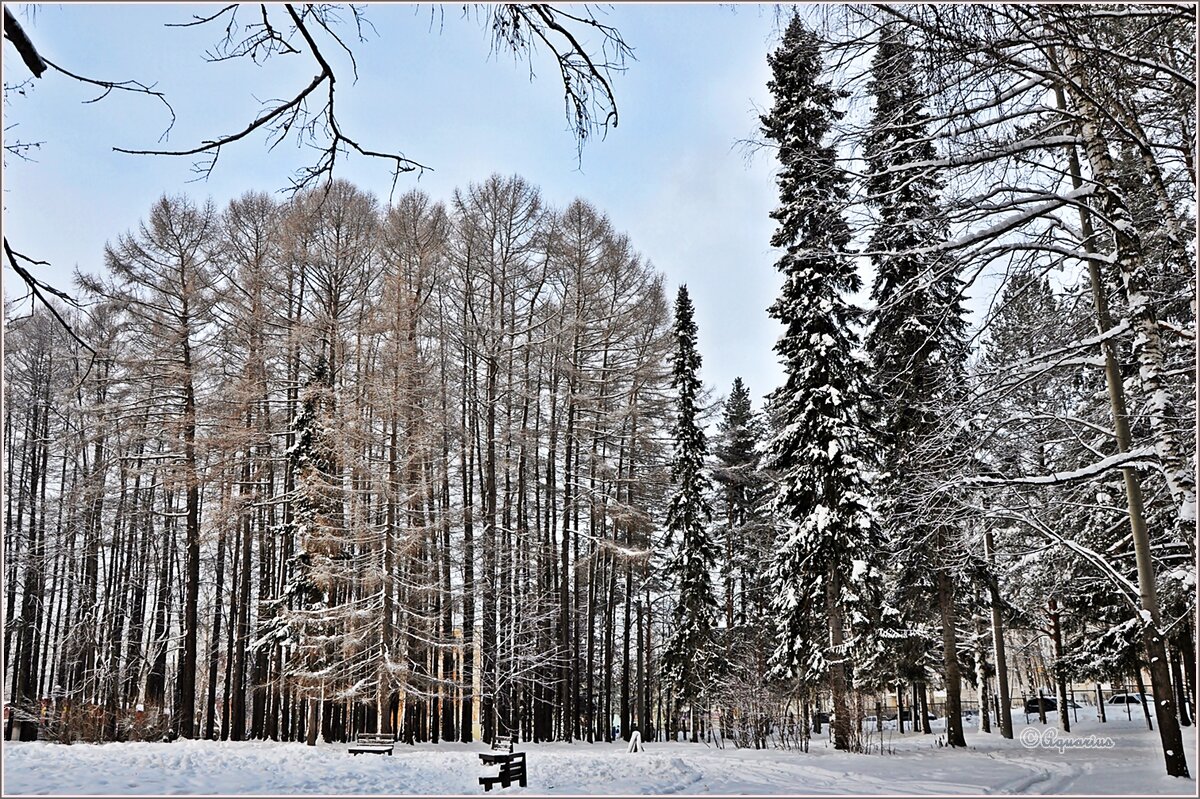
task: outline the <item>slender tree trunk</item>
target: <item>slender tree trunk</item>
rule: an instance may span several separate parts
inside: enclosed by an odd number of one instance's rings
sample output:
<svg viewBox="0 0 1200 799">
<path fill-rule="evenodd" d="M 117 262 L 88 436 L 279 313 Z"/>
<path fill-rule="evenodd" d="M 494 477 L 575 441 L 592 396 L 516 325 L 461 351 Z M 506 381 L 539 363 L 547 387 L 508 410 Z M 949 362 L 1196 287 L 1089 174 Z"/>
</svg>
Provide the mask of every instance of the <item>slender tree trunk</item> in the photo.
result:
<svg viewBox="0 0 1200 799">
<path fill-rule="evenodd" d="M 1188 710 L 1187 693 L 1183 678 L 1183 674 L 1180 663 L 1182 655 L 1178 649 L 1172 648 L 1171 653 L 1172 680 L 1175 688 L 1175 694 L 1180 724 L 1182 726 L 1191 726 L 1192 722 Z"/>
<path fill-rule="evenodd" d="M 237 627 L 234 657 L 234 669 L 232 678 L 231 727 L 231 739 L 238 741 L 246 740 L 247 647 L 250 629 L 251 591 L 251 577 L 252 573 L 251 556 L 252 537 L 251 524 L 251 504 L 253 493 L 250 485 L 251 473 L 251 454 L 248 447 L 243 454 L 243 465 L 239 490 L 243 503 L 239 519 L 240 571 L 239 601 L 236 618 Z"/>
<path fill-rule="evenodd" d="M 40 397 L 31 411 L 33 418 L 32 431 L 39 443 L 34 445 L 30 471 L 28 545 L 23 575 L 20 619 L 19 652 L 15 660 L 18 666 L 14 671 L 13 683 L 20 688 L 13 693 L 20 697 L 19 706 L 24 715 L 20 725 L 20 741 L 32 741 L 37 739 L 39 726 L 38 718 L 39 698 L 37 692 L 39 627 L 38 620 L 41 614 L 44 589 L 43 582 L 44 541 L 39 532 L 35 499 L 38 495 L 41 482 L 44 478 L 42 453 L 48 442 L 42 432 L 40 419 L 49 412 L 48 404 L 43 404 Z"/>
<path fill-rule="evenodd" d="M 848 685 L 844 647 L 843 619 L 840 604 L 837 600 L 840 589 L 840 575 L 835 571 L 829 574 L 826 603 L 830 640 L 830 656 L 829 669 L 833 716 L 831 723 L 835 749 L 848 751 L 851 747 L 848 695 Z"/>
<path fill-rule="evenodd" d="M 442 661 L 443 721 L 442 738 L 445 742 L 455 740 L 455 716 L 453 710 L 453 692 L 450 688 L 454 666 L 454 659 L 451 647 L 453 640 L 453 612 L 451 568 L 450 482 L 449 477 L 449 432 L 443 429 L 441 469 L 441 488 L 442 580 L 442 638 L 443 644 Z M 446 409 L 446 386 L 443 384 L 442 413 L 444 423 L 449 424 Z"/>
<path fill-rule="evenodd" d="M 1048 601 L 1048 607 L 1051 625 L 1051 635 L 1054 648 L 1055 662 L 1053 670 L 1057 696 L 1057 703 L 1060 728 L 1065 732 L 1070 732 L 1070 715 L 1068 711 L 1068 704 L 1067 685 L 1062 636 L 1057 599 L 1051 596 Z"/>
<path fill-rule="evenodd" d="M 473 685 L 475 652 L 474 641 L 475 607 L 473 512 L 473 492 L 474 448 L 469 444 L 467 398 L 468 372 L 467 349 L 463 348 L 463 372 L 462 385 L 463 393 L 461 423 L 462 436 L 461 453 L 463 502 L 464 510 L 463 532 L 464 536 L 463 575 L 463 657 L 462 676 L 463 694 L 460 738 L 461 742 L 471 742 L 473 738 Z"/>
<path fill-rule="evenodd" d="M 991 699 L 987 675 L 986 649 L 984 642 L 986 635 L 986 625 L 981 615 L 974 615 L 975 629 L 976 682 L 978 687 L 979 698 L 980 730 L 985 733 L 991 733 L 990 712 Z"/>
<path fill-rule="evenodd" d="M 996 675 L 999 697 L 999 716 L 998 721 L 1003 739 L 1013 739 L 1013 730 L 1007 661 L 1005 645 L 1000 593 L 997 579 L 995 575 L 995 546 L 992 532 L 989 530 L 985 532 L 985 556 L 992 572 L 989 582 L 992 634 L 996 665 Z"/>
<path fill-rule="evenodd" d="M 1081 130 L 1105 217 L 1113 221 L 1114 256 L 1131 300 L 1131 321 L 1135 329 L 1135 352 L 1145 393 L 1156 410 L 1152 417 L 1160 456 L 1173 498 L 1181 505 L 1181 520 L 1187 516 L 1189 505 L 1194 520 L 1195 490 L 1189 471 L 1179 468 L 1181 457 L 1173 437 L 1163 428 L 1163 417 L 1173 411 L 1162 382 L 1158 327 L 1144 290 L 1144 270 L 1140 256 L 1140 246 L 1122 201 L 1111 187 L 1112 166 L 1107 143 L 1100 132 L 1098 111 L 1088 96 L 1077 92 L 1075 100 L 1082 117 Z M 1171 683 L 1163 639 L 1154 570 L 1140 481 L 1134 467 L 1122 468 L 1137 566 L 1137 579 L 1142 611 L 1149 617 L 1143 627 L 1143 641 L 1149 665 L 1166 768 L 1169 776 L 1189 776 L 1181 730 L 1170 700 Z M 1101 342 L 1107 385 L 1119 453 L 1126 453 L 1132 448 L 1121 373 L 1112 342 L 1106 338 Z M 1087 260 L 1099 332 L 1105 335 L 1112 327 L 1102 275 L 1094 257 Z M 1091 256 L 1095 249 L 1091 217 L 1085 206 L 1079 205 L 1084 250 Z M 1068 159 L 1073 183 L 1078 190 L 1083 184 L 1077 153 L 1072 149 Z M 1066 100 L 1061 86 L 1055 89 L 1059 107 L 1066 109 Z M 1087 71 L 1078 65 L 1072 69 L 1079 78 Z"/>
<path fill-rule="evenodd" d="M 574 698 L 573 658 L 571 644 L 570 554 L 572 491 L 573 474 L 572 469 L 572 456 L 574 448 L 574 425 L 575 409 L 572 384 L 568 389 L 568 417 L 564 450 L 563 512 L 560 563 L 561 572 L 560 583 L 560 686 L 562 701 L 562 718 L 561 727 L 563 740 L 569 742 L 574 739 Z"/>
<path fill-rule="evenodd" d="M 208 684 L 205 717 L 205 727 L 204 738 L 209 741 L 214 739 L 216 711 L 216 697 L 223 602 L 226 540 L 224 533 L 220 532 L 218 536 L 218 543 L 216 561 L 216 582 L 214 598 L 213 626 L 210 638 Z"/>
<path fill-rule="evenodd" d="M 307 705 L 306 740 L 305 738 L 306 746 L 315 746 L 319 730 L 318 712 L 319 704 L 318 700 L 311 696 L 306 699 Z"/>
<path fill-rule="evenodd" d="M 180 735 L 189 739 L 196 735 L 194 718 L 196 693 L 195 681 L 197 662 L 198 603 L 200 576 L 200 478 L 196 446 L 197 421 L 195 395 L 192 378 L 193 370 L 187 305 L 185 301 L 183 308 L 183 352 L 182 362 L 184 377 L 183 393 L 184 397 L 184 472 L 186 476 L 185 598 L 183 620 L 184 639 L 177 681 L 180 705 L 176 709 Z"/>
</svg>

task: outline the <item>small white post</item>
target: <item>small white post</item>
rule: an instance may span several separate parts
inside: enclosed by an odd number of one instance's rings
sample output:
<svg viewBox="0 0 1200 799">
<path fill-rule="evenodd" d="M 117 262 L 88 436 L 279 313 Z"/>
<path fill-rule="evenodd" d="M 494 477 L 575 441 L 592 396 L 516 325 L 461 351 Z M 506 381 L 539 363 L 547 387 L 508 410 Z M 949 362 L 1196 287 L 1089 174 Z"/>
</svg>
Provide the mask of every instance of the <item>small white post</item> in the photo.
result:
<svg viewBox="0 0 1200 799">
<path fill-rule="evenodd" d="M 627 753 L 644 752 L 641 741 L 640 732 L 636 729 L 632 731 L 629 746 Z"/>
</svg>

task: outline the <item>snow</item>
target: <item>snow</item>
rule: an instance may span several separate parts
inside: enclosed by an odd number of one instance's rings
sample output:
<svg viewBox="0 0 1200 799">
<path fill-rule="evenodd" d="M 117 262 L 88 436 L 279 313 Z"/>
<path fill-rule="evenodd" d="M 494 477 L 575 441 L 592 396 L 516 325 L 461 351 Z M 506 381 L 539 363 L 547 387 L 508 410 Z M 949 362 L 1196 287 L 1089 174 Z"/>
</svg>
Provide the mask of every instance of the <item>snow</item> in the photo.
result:
<svg viewBox="0 0 1200 799">
<path fill-rule="evenodd" d="M 977 477 L 970 478 L 965 482 L 976 485 L 997 484 L 1016 484 L 1031 485 L 1054 484 L 1097 477 L 1113 469 L 1137 465 L 1142 461 L 1154 455 L 1154 449 L 1150 447 L 1141 447 L 1122 453 L 1118 453 L 1091 464 L 1076 469 L 1045 475 L 1007 478 Z"/>
<path fill-rule="evenodd" d="M 642 753 L 627 753 L 627 744 L 518 744 L 518 750 L 528 752 L 528 787 L 501 789 L 500 794 L 912 794 L 1038 793 L 1196 795 L 1196 782 L 1165 777 L 1159 738 L 1135 711 L 1131 720 L 1110 712 L 1108 724 L 1098 723 L 1091 708 L 1084 707 L 1070 735 L 1055 730 L 1056 713 L 1047 713 L 1050 724 L 1043 728 L 1034 717 L 1026 738 L 1046 741 L 1036 749 L 1021 745 L 1025 714 L 1015 713 L 1016 739 L 1009 741 L 968 729 L 966 752 L 940 746 L 944 720 L 933 721 L 934 735 L 883 733 L 883 754 L 879 754 L 879 735 L 873 736 L 874 754 L 837 753 L 823 735 L 813 739 L 810 752 L 720 749 L 701 744 L 647 742 Z M 269 794 L 482 795 L 478 777 L 490 771 L 479 764 L 477 753 L 488 750 L 483 744 L 397 745 L 394 756 L 348 755 L 343 744 L 320 744 L 312 749 L 300 743 L 178 741 L 171 743 L 78 744 L 70 746 L 41 742 L 4 744 L 4 794 Z M 1113 739 L 1113 747 L 1063 746 L 1064 738 L 1084 744 L 1089 736 Z M 1184 728 L 1191 769 L 1196 768 L 1194 728 Z"/>
</svg>

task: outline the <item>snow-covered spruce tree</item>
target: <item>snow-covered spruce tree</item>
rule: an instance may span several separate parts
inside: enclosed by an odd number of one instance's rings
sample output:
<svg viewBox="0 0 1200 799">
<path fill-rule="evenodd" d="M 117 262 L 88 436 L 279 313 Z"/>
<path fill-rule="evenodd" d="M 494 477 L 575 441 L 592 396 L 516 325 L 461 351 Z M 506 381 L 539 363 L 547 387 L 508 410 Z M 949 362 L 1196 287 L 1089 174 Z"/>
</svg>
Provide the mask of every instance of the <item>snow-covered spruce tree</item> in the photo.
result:
<svg viewBox="0 0 1200 799">
<path fill-rule="evenodd" d="M 767 657 L 770 648 L 769 587 L 761 564 L 769 558 L 773 533 L 767 506 L 770 485 L 759 465 L 763 425 L 752 406 L 750 393 L 740 377 L 735 379 L 724 405 L 713 447 L 714 463 L 711 474 L 717 489 L 714 507 L 719 522 L 724 551 L 721 570 L 724 586 L 725 643 L 729 672 L 722 688 L 723 727 L 732 734 L 738 747 L 766 747 L 766 729 L 755 720 L 769 717 L 778 700 L 768 685 Z"/>
<path fill-rule="evenodd" d="M 871 502 L 867 475 L 869 436 L 863 427 L 867 368 L 855 327 L 862 314 L 844 296 L 861 286 L 848 245 L 852 236 L 841 212 L 848 202 L 845 172 L 838 166 L 834 148 L 822 142 L 840 113 L 833 108 L 841 94 L 819 80 L 822 67 L 817 37 L 793 16 L 776 51 L 767 57 L 774 76 L 768 85 L 774 97 L 773 108 L 761 118 L 763 135 L 778 146 L 780 205 L 771 215 L 780 224 L 770 243 L 786 250 L 776 265 L 785 277 L 780 296 L 769 312 L 786 326 L 776 348 L 786 370 L 786 382 L 773 396 L 781 426 L 766 450 L 768 464 L 781 478 L 774 508 L 783 525 L 778 535 L 770 572 L 777 639 L 771 662 L 777 676 L 810 684 L 828 674 L 833 703 L 835 747 L 846 750 L 852 746 L 847 694 L 851 678 L 850 662 L 872 650 L 870 627 L 879 607 L 878 587 L 880 532 Z"/>
<path fill-rule="evenodd" d="M 724 610 L 727 629 L 750 624 L 763 615 L 766 594 L 761 571 L 758 567 L 770 544 L 764 510 L 768 482 L 759 468 L 759 444 L 763 435 L 761 422 L 753 410 L 749 391 L 741 378 L 736 377 L 724 405 L 714 449 L 716 461 L 712 474 L 718 489 L 718 499 L 725 550 L 722 571 L 725 585 Z"/>
<path fill-rule="evenodd" d="M 333 631 L 324 629 L 323 611 L 328 608 L 330 598 L 319 555 L 315 558 L 314 538 L 335 504 L 326 489 L 332 480 L 333 456 L 320 430 L 323 396 L 329 392 L 327 361 L 322 355 L 302 393 L 300 407 L 291 425 L 295 438 L 286 455 L 297 486 L 283 523 L 284 535 L 297 543 L 296 552 L 288 562 L 289 579 L 278 596 L 269 603 L 254 649 L 280 645 L 286 664 L 282 672 L 306 695 L 308 705 L 307 744 L 315 747 L 318 730 L 317 715 L 324 682 L 317 676 L 329 667 L 328 652 L 319 642 Z"/>
<path fill-rule="evenodd" d="M 1164 331 L 1151 292 L 1152 259 L 1121 190 L 1113 155 L 1123 141 L 1131 143 L 1141 154 L 1160 201 L 1154 225 L 1172 226 L 1187 216 L 1173 197 L 1192 196 L 1194 136 L 1191 124 L 1161 124 L 1162 119 L 1192 120 L 1195 94 L 1184 76 L 1195 61 L 1195 15 L 1163 7 L 1135 15 L 1047 5 L 1032 13 L 1014 3 L 972 7 L 950 17 L 929 6 L 890 7 L 877 15 L 907 20 L 925 51 L 935 56 L 937 107 L 945 113 L 937 136 L 960 158 L 947 160 L 965 201 L 956 207 L 956 223 L 964 231 L 954 244 L 967 258 L 998 256 L 1021 236 L 1019 257 L 1086 270 L 1094 289 L 1098 345 L 1104 358 L 1112 425 L 1123 455 L 1135 449 L 1127 420 L 1135 402 L 1145 402 L 1163 477 L 1174 504 L 1180 532 L 1195 529 L 1195 470 L 1171 420 L 1180 418 L 1163 354 Z M 1158 714 L 1174 717 L 1169 668 L 1163 648 L 1161 620 L 1141 477 L 1133 467 L 1125 468 L 1127 506 L 1136 555 L 1140 605 L 1149 619 L 1146 644 Z M 1104 302 L 1103 271 L 1116 275 L 1130 302 L 1121 315 L 1132 334 L 1138 381 L 1125 381 L 1109 340 L 1121 334 Z M 1180 733 L 1173 718 L 1161 718 L 1159 726 L 1168 774 L 1184 777 L 1188 772 Z M 1054 93 L 1054 109 L 1043 122 L 1022 123 L 1014 137 L 1014 120 L 1047 109 L 1047 88 Z M 984 81 L 996 90 L 982 100 L 973 94 Z M 972 201 L 980 186 L 987 186 L 989 194 Z M 862 38 L 861 29 L 847 29 L 854 41 Z M 1099 258 L 1115 268 L 1101 271 Z"/>
<path fill-rule="evenodd" d="M 301 397 L 301 405 L 292 425 L 295 441 L 286 454 L 297 484 L 290 503 L 291 516 L 284 524 L 298 548 L 290 563 L 290 580 L 273 604 L 274 615 L 266 622 L 255 647 L 280 643 L 288 657 L 283 674 L 307 699 L 307 743 L 314 746 L 321 727 L 318 712 L 331 712 L 331 700 L 348 698 L 366 691 L 373 679 L 386 680 L 393 671 L 387 653 L 382 650 L 380 593 L 366 594 L 361 559 L 356 556 L 355 538 L 347 524 L 344 493 L 337 456 L 331 440 L 334 394 L 327 358 L 321 354 Z"/>
<path fill-rule="evenodd" d="M 703 470 L 707 451 L 706 435 L 698 423 L 698 400 L 702 387 L 698 374 L 702 359 L 696 348 L 697 331 L 692 303 L 685 285 L 681 285 L 676 298 L 674 333 L 676 348 L 672 356 L 673 371 L 672 385 L 677 395 L 672 476 L 674 491 L 667 508 L 666 529 L 668 550 L 673 548 L 666 567 L 669 583 L 676 593 L 671 634 L 665 645 L 662 660 L 664 680 L 671 687 L 676 706 L 692 705 L 704 695 L 720 673 L 722 661 L 714 636 L 718 613 L 712 576 L 720 554 L 710 528 L 712 515 L 707 496 L 712 488 Z"/>
<path fill-rule="evenodd" d="M 965 381 L 965 326 L 960 298 L 961 283 L 954 264 L 935 249 L 948 235 L 939 207 L 940 182 L 934 169 L 913 170 L 910 164 L 935 162 L 936 154 L 930 138 L 914 54 L 898 25 L 883 28 L 872 63 L 868 88 L 875 104 L 865 139 L 867 201 L 878 217 L 868 246 L 877 272 L 872 291 L 871 330 L 866 339 L 879 396 L 885 476 L 879 488 L 880 510 L 907 572 L 931 572 L 941 630 L 948 745 L 965 747 L 961 715 L 961 686 L 957 650 L 955 599 L 955 564 L 961 549 L 954 544 L 960 533 L 944 521 L 950 515 L 928 499 L 927 483 L 957 451 L 940 428 L 939 406 L 946 406 Z M 923 595 L 907 612 L 920 615 L 930 605 Z"/>
</svg>

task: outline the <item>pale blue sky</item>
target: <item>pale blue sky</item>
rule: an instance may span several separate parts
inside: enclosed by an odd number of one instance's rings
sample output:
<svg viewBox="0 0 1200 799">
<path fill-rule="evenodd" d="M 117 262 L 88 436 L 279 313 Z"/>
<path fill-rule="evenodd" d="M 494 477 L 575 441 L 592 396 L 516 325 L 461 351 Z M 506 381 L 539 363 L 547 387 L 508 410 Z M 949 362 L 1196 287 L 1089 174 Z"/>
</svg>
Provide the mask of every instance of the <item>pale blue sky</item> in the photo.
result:
<svg viewBox="0 0 1200 799">
<path fill-rule="evenodd" d="M 598 10 L 635 50 L 636 59 L 614 82 L 620 110 L 620 127 L 585 145 L 581 164 L 566 121 L 556 67 L 543 56 L 535 59 L 532 83 L 527 66 L 491 52 L 486 31 L 457 7 L 373 5 L 366 10 L 378 33 L 356 48 L 360 78 L 353 87 L 348 63 L 339 62 L 339 121 L 365 147 L 397 150 L 434 168 L 421 178 L 402 176 L 399 191 L 416 184 L 436 198 L 448 200 L 452 189 L 495 172 L 519 174 L 541 188 L 547 201 L 562 206 L 578 195 L 598 206 L 668 278 L 671 297 L 680 281 L 688 284 L 696 305 L 705 382 L 722 395 L 740 374 L 758 399 L 782 377 L 772 348 L 780 328 L 765 314 L 779 286 L 768 241 L 776 194 L 769 155 L 747 163 L 735 142 L 756 132 L 755 106 L 768 106 L 766 53 L 777 43 L 772 7 L 628 3 Z M 14 248 L 53 263 L 48 277 L 61 285 L 76 265 L 87 272 L 100 268 L 104 242 L 137 225 L 158 195 L 183 191 L 221 203 L 250 189 L 278 190 L 310 155 L 287 141 L 269 154 L 260 135 L 226 149 L 209 181 L 193 184 L 189 159 L 114 154 L 112 146 L 153 148 L 169 117 L 151 97 L 113 94 L 98 104 L 80 104 L 97 92 L 49 72 L 25 97 L 15 97 L 5 109 L 7 136 L 46 142 L 28 164 L 9 157 L 4 176 L 4 230 Z M 316 73 L 311 61 L 301 56 L 273 59 L 261 68 L 247 61 L 205 64 L 203 53 L 220 36 L 217 27 L 163 28 L 218 5 L 40 5 L 33 16 L 17 13 L 42 53 L 67 69 L 93 77 L 157 82 L 179 116 L 167 144 L 182 148 L 239 129 L 260 110 L 257 98 L 290 97 Z M 351 157 L 339 164 L 339 174 L 387 200 L 391 177 L 383 162 Z M 27 76 L 9 43 L 5 43 L 4 78 L 9 84 Z"/>
</svg>

